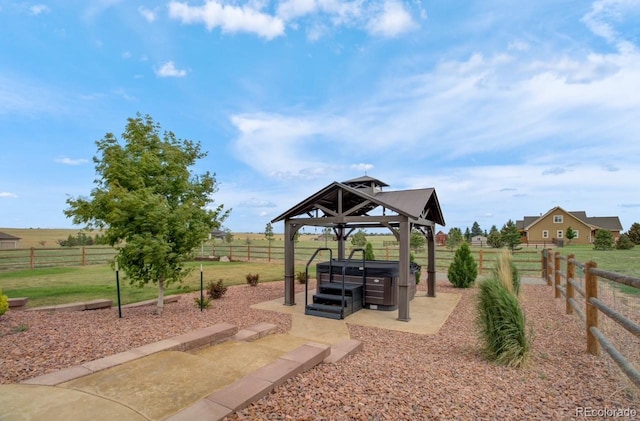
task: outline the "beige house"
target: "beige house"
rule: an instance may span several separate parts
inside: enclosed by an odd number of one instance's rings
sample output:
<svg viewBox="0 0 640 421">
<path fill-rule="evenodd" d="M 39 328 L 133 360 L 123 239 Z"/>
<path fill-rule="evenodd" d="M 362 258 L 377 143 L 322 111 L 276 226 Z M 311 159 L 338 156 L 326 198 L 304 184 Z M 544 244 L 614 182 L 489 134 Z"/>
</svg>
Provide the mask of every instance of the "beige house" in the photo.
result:
<svg viewBox="0 0 640 421">
<path fill-rule="evenodd" d="M 14 249 L 18 248 L 18 245 L 21 238 L 2 232 L 0 232 L 0 249 Z"/>
<path fill-rule="evenodd" d="M 589 244 L 593 243 L 597 230 L 604 229 L 611 231 L 616 241 L 618 239 L 622 230 L 622 226 L 618 217 L 587 217 L 586 211 L 578 211 L 568 212 L 558 206 L 553 208 L 543 215 L 536 217 L 527 216 L 522 220 L 516 221 L 516 225 L 520 231 L 522 236 L 521 240 L 523 244 L 557 244 L 561 242 L 566 245 L 569 241 L 566 237 L 567 228 L 571 228 L 574 232 L 576 237 L 570 242 L 573 244 Z"/>
</svg>

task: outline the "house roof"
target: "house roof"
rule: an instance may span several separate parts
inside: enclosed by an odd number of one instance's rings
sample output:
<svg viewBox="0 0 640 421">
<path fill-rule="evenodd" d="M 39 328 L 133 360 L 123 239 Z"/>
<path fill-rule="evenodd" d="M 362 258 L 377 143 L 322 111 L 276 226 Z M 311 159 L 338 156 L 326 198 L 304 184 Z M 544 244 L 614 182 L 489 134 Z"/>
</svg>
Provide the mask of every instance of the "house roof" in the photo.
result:
<svg viewBox="0 0 640 421">
<path fill-rule="evenodd" d="M 2 232 L 0 232 L 0 240 L 7 240 L 16 241 L 22 239 L 19 237 L 15 236 Z"/>
<path fill-rule="evenodd" d="M 215 229 L 210 232 L 210 233 L 212 237 L 224 238 L 227 234 L 228 233 L 224 231 L 219 229 Z"/>
<path fill-rule="evenodd" d="M 516 221 L 517 228 L 523 230 L 528 230 L 532 226 L 550 214 L 560 210 L 570 215 L 585 224 L 589 225 L 593 228 L 600 228 L 615 231 L 622 231 L 622 226 L 619 217 L 588 217 L 585 211 L 574 211 L 566 212 L 563 208 L 556 206 L 541 216 L 537 217 L 529 216 L 525 216 L 523 220 Z"/>
<path fill-rule="evenodd" d="M 445 223 L 435 190 L 431 188 L 385 192 L 353 187 L 351 184 L 367 183 L 371 182 L 378 186 L 387 186 L 387 184 L 371 177 L 361 177 L 341 183 L 335 181 L 302 201 L 271 221 L 275 222 L 304 215 L 311 216 L 315 213 L 322 212 L 326 215 L 339 212 L 339 192 L 342 192 L 341 204 L 344 211 L 349 210 L 349 216 L 368 216 L 369 212 L 379 207 L 385 208 L 402 215 L 415 219 L 426 218 L 444 227 Z"/>
</svg>

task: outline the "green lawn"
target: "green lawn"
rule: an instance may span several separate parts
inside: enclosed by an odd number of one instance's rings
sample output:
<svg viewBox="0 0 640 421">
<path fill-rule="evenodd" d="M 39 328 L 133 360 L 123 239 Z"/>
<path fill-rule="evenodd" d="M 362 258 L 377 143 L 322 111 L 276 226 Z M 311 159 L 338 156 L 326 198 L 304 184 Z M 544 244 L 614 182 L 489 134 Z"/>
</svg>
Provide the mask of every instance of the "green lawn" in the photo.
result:
<svg viewBox="0 0 640 421">
<path fill-rule="evenodd" d="M 29 307 L 36 307 L 105 298 L 117 303 L 116 273 L 107 265 L 92 265 L 81 267 L 48 268 L 0 273 L 0 287 L 5 295 L 12 297 L 29 297 Z M 221 278 L 226 286 L 246 284 L 245 276 L 249 273 L 260 274 L 260 282 L 283 281 L 284 268 L 282 263 L 210 262 L 203 262 L 203 276 L 205 288 L 209 281 L 216 281 Z M 123 304 L 157 298 L 157 289 L 156 285 L 148 285 L 143 288 L 130 285 L 121 271 L 120 276 L 121 298 Z M 182 284 L 173 284 L 165 290 L 166 295 L 200 290 L 200 263 L 190 263 L 194 270 Z M 304 271 L 304 265 L 295 269 Z"/>
<path fill-rule="evenodd" d="M 615 272 L 633 277 L 640 278 L 640 246 L 637 246 L 630 250 L 609 250 L 605 251 L 599 250 L 594 250 L 593 246 L 585 245 L 572 245 L 553 249 L 554 252 L 557 251 L 563 256 L 567 256 L 574 253 L 576 260 L 584 263 L 591 260 L 597 263 L 598 268 L 608 271 Z"/>
<path fill-rule="evenodd" d="M 113 299 L 116 303 L 116 289 L 115 272 L 105 264 L 83 266 L 38 268 L 33 270 L 0 271 L 0 287 L 8 297 L 30 297 L 29 307 L 58 304 L 102 298 Z M 208 282 L 223 279 L 225 285 L 245 284 L 247 273 L 259 273 L 261 282 L 279 281 L 283 279 L 284 268 L 282 253 L 283 242 L 280 238 L 272 243 L 272 262 L 268 262 L 268 242 L 257 234 L 246 238 L 238 236 L 233 243 L 233 258 L 246 259 L 250 253 L 252 262 L 235 261 L 227 263 L 203 262 L 205 287 Z M 565 256 L 573 253 L 580 262 L 594 260 L 601 269 L 640 278 L 640 246 L 627 250 L 596 251 L 592 246 L 567 246 L 553 249 Z M 541 276 L 541 249 L 525 248 L 517 253 L 514 259 L 523 276 Z M 155 298 L 158 290 L 153 284 L 142 288 L 130 286 L 121 272 L 121 295 L 123 304 Z M 311 235 L 304 235 L 296 245 L 297 271 L 303 271 L 306 261 L 317 248 L 326 246 L 324 241 L 315 241 Z M 391 236 L 368 236 L 368 240 L 374 245 L 376 260 L 397 259 L 397 247 L 384 243 L 396 240 Z M 190 264 L 196 270 L 181 284 L 172 285 L 167 289 L 166 295 L 199 290 L 200 284 L 199 262 Z M 204 244 L 198 255 L 215 254 L 219 256 L 229 253 L 229 244 L 210 241 Z M 446 271 L 453 258 L 453 251 L 439 246 L 436 253 L 437 271 Z M 483 248 L 483 265 L 485 272 L 493 266 L 497 250 Z M 415 254 L 416 261 L 426 269 L 427 257 L 423 250 Z M 472 248 L 474 259 L 479 259 L 480 248 Z M 317 257 L 317 261 L 326 260 L 329 255 L 325 252 Z M 336 249 L 336 242 L 329 241 L 327 245 Z M 315 264 L 309 267 L 315 277 Z M 335 249 L 333 256 L 338 255 Z"/>
</svg>

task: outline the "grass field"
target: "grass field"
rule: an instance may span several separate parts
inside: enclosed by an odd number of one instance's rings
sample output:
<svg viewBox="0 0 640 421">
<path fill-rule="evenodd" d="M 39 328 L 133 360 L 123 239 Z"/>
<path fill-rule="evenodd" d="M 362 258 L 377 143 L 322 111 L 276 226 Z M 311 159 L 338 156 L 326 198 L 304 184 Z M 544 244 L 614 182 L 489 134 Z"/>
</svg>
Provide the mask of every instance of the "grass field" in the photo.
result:
<svg viewBox="0 0 640 421">
<path fill-rule="evenodd" d="M 103 298 L 112 299 L 115 305 L 117 299 L 115 271 L 109 265 L 94 265 L 81 267 L 66 267 L 48 268 L 0 273 L 0 287 L 5 295 L 12 297 L 29 297 L 29 307 L 52 305 Z M 203 278 L 205 289 L 208 282 L 223 279 L 226 286 L 246 284 L 246 275 L 251 273 L 260 275 L 260 282 L 279 281 L 283 279 L 283 263 L 233 262 L 203 262 Z M 121 302 L 124 304 L 156 298 L 158 288 L 154 285 L 148 285 L 143 288 L 129 285 L 124 273 L 120 272 Z M 200 290 L 200 263 L 193 263 L 189 265 L 194 270 L 182 284 L 173 284 L 165 290 L 166 295 Z M 296 270 L 304 270 L 304 267 L 300 267 Z"/>
<path fill-rule="evenodd" d="M 0 271 L 0 286 L 5 294 L 11 297 L 26 296 L 30 298 L 30 306 L 50 305 L 101 298 L 116 299 L 115 272 L 105 263 L 79 267 L 78 260 L 75 256 L 70 264 L 52 264 L 48 267 L 22 270 Z M 234 233 L 234 242 L 230 245 L 219 240 L 206 242 L 195 254 L 207 256 L 213 254 L 220 256 L 232 254 L 234 259 L 246 260 L 251 253 L 251 261 L 235 261 L 227 263 L 204 262 L 204 284 L 221 279 L 228 285 L 245 284 L 247 273 L 259 273 L 261 282 L 282 281 L 284 272 L 282 250 L 284 243 L 282 236 L 278 234 L 272 244 L 272 262 L 267 261 L 267 252 L 269 245 L 263 234 Z M 584 262 L 591 260 L 597 262 L 599 268 L 640 278 L 640 245 L 631 250 L 596 251 L 592 246 L 567 246 L 554 249 L 564 255 L 575 254 L 577 260 Z M 37 248 L 43 248 L 42 253 L 50 253 L 49 247 L 58 248 L 56 239 L 64 239 L 71 235 L 77 235 L 77 230 L 15 229 L 0 228 L 4 232 L 21 237 L 21 247 L 30 244 Z M 540 276 L 541 262 L 541 248 L 528 247 L 518 252 L 514 259 L 523 276 Z M 317 234 L 301 235 L 296 247 L 297 271 L 303 271 L 307 260 L 318 247 L 324 247 L 326 242 L 316 240 Z M 141 288 L 131 286 L 121 273 L 121 302 L 126 303 L 155 298 L 158 290 L 152 285 Z M 367 240 L 372 243 L 378 260 L 397 259 L 397 247 L 388 245 L 396 239 L 391 235 L 385 236 L 368 236 Z M 195 291 L 200 289 L 200 262 L 190 264 L 195 270 L 183 283 L 170 286 L 166 294 Z M 453 258 L 453 251 L 439 246 L 436 253 L 436 271 L 445 272 Z M 496 257 L 496 250 L 484 248 L 483 253 L 483 266 L 485 270 L 491 268 Z M 426 252 L 415 253 L 417 262 L 426 270 Z M 334 249 L 335 258 L 337 246 L 335 242 L 329 240 L 326 245 Z M 474 258 L 479 259 L 480 249 L 472 248 Z M 72 252 L 60 247 L 60 252 Z M 328 259 L 326 252 L 320 259 Z M 40 245 L 46 241 L 46 250 Z M 315 266 L 311 265 L 312 275 Z"/>
</svg>

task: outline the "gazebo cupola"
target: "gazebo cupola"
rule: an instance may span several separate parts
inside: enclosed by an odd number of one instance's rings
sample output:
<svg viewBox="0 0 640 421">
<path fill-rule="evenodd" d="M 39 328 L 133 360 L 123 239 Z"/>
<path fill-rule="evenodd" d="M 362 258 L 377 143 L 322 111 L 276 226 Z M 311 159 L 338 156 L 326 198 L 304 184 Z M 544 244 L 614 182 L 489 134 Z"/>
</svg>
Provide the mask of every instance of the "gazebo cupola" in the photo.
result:
<svg viewBox="0 0 640 421">
<path fill-rule="evenodd" d="M 345 181 L 342 184 L 352 187 L 374 196 L 378 193 L 382 192 L 383 187 L 388 187 L 389 185 L 375 178 L 367 176 L 362 176 L 364 177 L 360 177 Z"/>
</svg>

